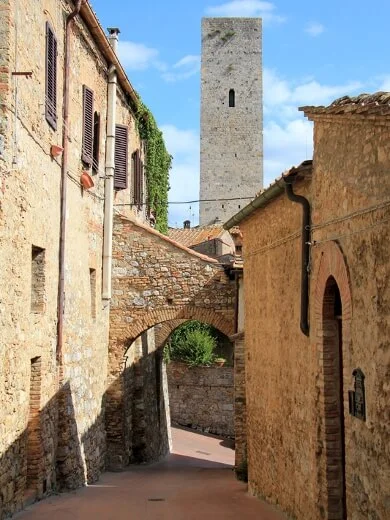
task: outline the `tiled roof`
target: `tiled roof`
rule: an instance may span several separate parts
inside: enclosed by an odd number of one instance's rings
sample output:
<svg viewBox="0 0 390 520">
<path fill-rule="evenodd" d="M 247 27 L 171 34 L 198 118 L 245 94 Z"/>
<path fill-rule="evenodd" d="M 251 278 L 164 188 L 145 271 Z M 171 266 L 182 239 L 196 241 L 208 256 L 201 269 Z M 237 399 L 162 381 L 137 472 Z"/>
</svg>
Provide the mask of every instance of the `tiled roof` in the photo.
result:
<svg viewBox="0 0 390 520">
<path fill-rule="evenodd" d="M 187 247 L 195 245 L 211 239 L 218 238 L 225 232 L 222 226 L 198 226 L 200 227 L 188 228 L 169 228 L 168 233 L 169 238 Z"/>
<path fill-rule="evenodd" d="M 303 106 L 298 109 L 308 115 L 341 115 L 356 114 L 367 115 L 390 116 L 390 92 L 378 92 L 371 94 L 363 94 L 353 97 L 345 96 L 335 100 L 328 106 Z"/>
</svg>

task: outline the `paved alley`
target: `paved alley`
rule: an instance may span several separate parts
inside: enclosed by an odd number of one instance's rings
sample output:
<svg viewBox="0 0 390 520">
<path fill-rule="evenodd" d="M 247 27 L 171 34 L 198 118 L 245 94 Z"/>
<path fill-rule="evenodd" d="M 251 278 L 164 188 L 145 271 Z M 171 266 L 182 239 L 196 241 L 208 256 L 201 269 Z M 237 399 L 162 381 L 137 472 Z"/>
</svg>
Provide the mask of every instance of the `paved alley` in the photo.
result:
<svg viewBox="0 0 390 520">
<path fill-rule="evenodd" d="M 208 436 L 177 428 L 172 428 L 174 452 L 165 460 L 159 463 L 147 466 L 132 466 L 126 471 L 119 473 L 104 473 L 99 481 L 93 485 L 68 493 L 51 497 L 30 507 L 15 517 L 19 520 L 203 520 L 235 519 L 255 520 L 282 520 L 286 518 L 267 505 L 247 494 L 246 485 L 236 480 L 232 468 L 234 460 L 234 452 L 227 442 L 212 436 Z"/>
</svg>

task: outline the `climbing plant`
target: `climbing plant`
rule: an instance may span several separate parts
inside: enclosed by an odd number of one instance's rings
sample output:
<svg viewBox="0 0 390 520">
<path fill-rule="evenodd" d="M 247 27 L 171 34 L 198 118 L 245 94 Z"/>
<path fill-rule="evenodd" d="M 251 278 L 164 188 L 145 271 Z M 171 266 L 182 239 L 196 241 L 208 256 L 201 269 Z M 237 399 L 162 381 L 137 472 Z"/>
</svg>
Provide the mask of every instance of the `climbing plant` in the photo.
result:
<svg viewBox="0 0 390 520">
<path fill-rule="evenodd" d="M 167 233 L 168 229 L 168 201 L 169 179 L 169 171 L 171 167 L 172 157 L 167 151 L 161 130 L 158 127 L 153 115 L 140 99 L 137 108 L 137 119 L 140 136 L 146 143 L 145 169 L 147 182 L 147 203 L 150 211 L 154 214 L 156 221 L 156 229 L 162 233 Z"/>
</svg>

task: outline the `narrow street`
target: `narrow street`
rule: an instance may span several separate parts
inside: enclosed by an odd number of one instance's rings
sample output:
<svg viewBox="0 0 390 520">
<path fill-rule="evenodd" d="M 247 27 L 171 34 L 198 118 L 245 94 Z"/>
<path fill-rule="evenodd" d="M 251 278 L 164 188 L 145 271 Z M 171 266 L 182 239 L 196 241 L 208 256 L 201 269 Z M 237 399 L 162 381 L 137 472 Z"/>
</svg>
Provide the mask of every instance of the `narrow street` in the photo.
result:
<svg viewBox="0 0 390 520">
<path fill-rule="evenodd" d="M 15 517 L 19 520 L 169 520 L 216 520 L 220 519 L 271 520 L 283 520 L 285 517 L 261 501 L 249 496 L 246 491 L 246 485 L 236 480 L 232 468 L 234 460 L 234 452 L 227 442 L 212 436 L 208 436 L 177 428 L 172 428 L 174 452 L 164 461 L 148 466 L 132 466 L 127 471 L 119 473 L 104 473 L 99 482 L 73 492 L 51 497 L 30 507 Z"/>
</svg>

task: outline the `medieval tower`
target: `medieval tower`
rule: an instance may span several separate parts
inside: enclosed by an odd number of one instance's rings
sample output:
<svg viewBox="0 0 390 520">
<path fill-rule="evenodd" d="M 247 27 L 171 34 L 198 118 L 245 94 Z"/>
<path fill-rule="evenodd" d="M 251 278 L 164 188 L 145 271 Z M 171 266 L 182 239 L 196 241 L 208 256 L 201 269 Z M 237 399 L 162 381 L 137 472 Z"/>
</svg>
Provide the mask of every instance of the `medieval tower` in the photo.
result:
<svg viewBox="0 0 390 520">
<path fill-rule="evenodd" d="M 216 219 L 226 221 L 248 203 L 262 187 L 263 180 L 262 97 L 262 63 L 261 18 L 202 18 L 201 100 L 200 175 L 200 226 L 214 223 Z M 219 199 L 215 201 L 205 202 L 211 199 Z"/>
</svg>

